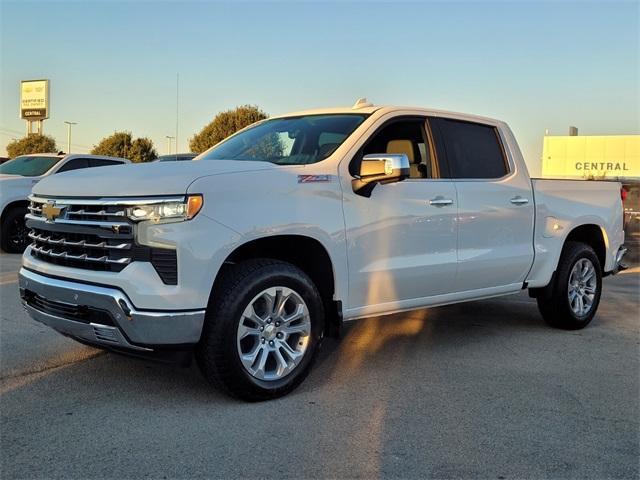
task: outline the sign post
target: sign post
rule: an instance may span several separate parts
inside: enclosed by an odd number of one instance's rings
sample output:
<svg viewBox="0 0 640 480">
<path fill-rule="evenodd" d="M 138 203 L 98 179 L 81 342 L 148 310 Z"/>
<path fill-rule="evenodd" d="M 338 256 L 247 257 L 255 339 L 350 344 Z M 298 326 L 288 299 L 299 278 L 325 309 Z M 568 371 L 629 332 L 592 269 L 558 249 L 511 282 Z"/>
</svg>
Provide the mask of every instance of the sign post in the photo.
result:
<svg viewBox="0 0 640 480">
<path fill-rule="evenodd" d="M 43 131 L 43 120 L 49 118 L 49 79 L 42 79 L 40 80 L 29 80 L 21 81 L 20 86 L 20 118 L 27 122 L 27 134 L 37 133 L 42 135 Z"/>
</svg>

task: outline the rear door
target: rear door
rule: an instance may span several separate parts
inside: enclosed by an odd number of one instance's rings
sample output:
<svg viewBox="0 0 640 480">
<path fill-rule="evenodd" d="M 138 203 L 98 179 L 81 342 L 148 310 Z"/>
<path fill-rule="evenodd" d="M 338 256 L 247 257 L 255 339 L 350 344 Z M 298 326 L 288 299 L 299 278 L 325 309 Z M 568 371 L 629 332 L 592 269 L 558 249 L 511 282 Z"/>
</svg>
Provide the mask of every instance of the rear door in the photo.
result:
<svg viewBox="0 0 640 480">
<path fill-rule="evenodd" d="M 505 147 L 506 143 L 496 125 L 484 124 L 439 117 L 430 119 L 439 156 L 446 157 L 449 169 L 448 176 L 454 181 L 457 193 L 458 215 L 458 267 L 455 284 L 455 291 L 460 292 L 493 287 L 513 286 L 518 289 L 525 279 L 533 260 L 534 205 L 529 177 L 525 171 L 519 171 L 513 158 Z"/>
</svg>

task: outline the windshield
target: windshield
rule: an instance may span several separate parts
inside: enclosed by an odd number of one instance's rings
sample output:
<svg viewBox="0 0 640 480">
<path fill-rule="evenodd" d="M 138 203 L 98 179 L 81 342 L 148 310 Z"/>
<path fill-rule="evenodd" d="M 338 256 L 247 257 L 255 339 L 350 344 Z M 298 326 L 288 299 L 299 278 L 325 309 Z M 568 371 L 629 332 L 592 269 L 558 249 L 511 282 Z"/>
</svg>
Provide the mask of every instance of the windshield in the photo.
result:
<svg viewBox="0 0 640 480">
<path fill-rule="evenodd" d="M 330 114 L 280 118 L 265 121 L 238 134 L 231 137 L 203 154 L 198 160 L 239 160 L 266 161 L 281 165 L 298 165 L 315 163 L 324 159 L 331 155 L 353 131 L 364 121 L 367 115 L 359 114 Z"/>
<path fill-rule="evenodd" d="M 45 173 L 61 160 L 61 157 L 51 156 L 42 157 L 34 156 L 19 156 L 0 165 L 0 174 L 6 174 L 26 176 L 38 176 Z"/>
</svg>

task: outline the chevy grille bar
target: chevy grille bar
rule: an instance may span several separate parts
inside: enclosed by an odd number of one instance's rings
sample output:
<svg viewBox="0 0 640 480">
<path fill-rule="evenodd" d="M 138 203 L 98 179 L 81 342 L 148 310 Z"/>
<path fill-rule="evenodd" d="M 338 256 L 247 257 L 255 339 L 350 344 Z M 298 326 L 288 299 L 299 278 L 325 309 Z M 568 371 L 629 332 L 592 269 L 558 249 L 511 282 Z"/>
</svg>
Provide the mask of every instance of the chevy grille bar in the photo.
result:
<svg viewBox="0 0 640 480">
<path fill-rule="evenodd" d="M 42 247 L 32 244 L 30 248 L 38 254 L 54 258 L 60 258 L 64 259 L 84 261 L 108 264 L 125 265 L 131 263 L 131 258 L 127 257 L 116 259 L 111 259 L 107 256 L 97 257 L 91 257 L 86 254 L 76 255 L 72 255 L 65 251 L 57 253 L 52 250 L 53 249 L 46 250 Z"/>
<path fill-rule="evenodd" d="M 120 250 L 129 249 L 132 247 L 131 243 L 123 243 L 116 245 L 109 245 L 104 241 L 96 244 L 87 242 L 86 240 L 82 240 L 75 242 L 67 240 L 63 238 L 59 239 L 53 239 L 49 236 L 45 236 L 32 231 L 28 234 L 30 239 L 53 245 L 59 245 L 75 247 L 96 248 Z"/>
</svg>

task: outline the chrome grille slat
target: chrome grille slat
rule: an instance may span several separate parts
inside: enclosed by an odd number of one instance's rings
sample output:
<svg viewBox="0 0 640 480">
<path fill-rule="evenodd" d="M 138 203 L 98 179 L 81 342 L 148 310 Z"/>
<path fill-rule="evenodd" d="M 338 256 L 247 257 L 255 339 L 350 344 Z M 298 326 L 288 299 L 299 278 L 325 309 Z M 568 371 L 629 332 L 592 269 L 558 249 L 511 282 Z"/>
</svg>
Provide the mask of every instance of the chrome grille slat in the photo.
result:
<svg viewBox="0 0 640 480">
<path fill-rule="evenodd" d="M 125 217 L 125 211 L 110 212 L 104 211 L 106 210 L 102 210 L 95 212 L 89 211 L 85 211 L 83 208 L 79 210 L 69 210 L 67 213 L 68 216 L 83 216 L 106 217 L 113 217 L 111 216 L 120 217 Z"/>
<path fill-rule="evenodd" d="M 47 244 L 69 246 L 73 247 L 98 248 L 110 250 L 121 250 L 130 249 L 132 245 L 131 243 L 123 243 L 115 245 L 108 245 L 105 241 L 98 243 L 90 243 L 85 240 L 81 240 L 76 242 L 70 241 L 63 238 L 54 240 L 49 235 L 48 237 L 31 231 L 28 236 L 33 240 L 42 242 Z"/>
<path fill-rule="evenodd" d="M 100 263 L 121 265 L 125 265 L 131 262 L 131 258 L 126 257 L 118 259 L 111 259 L 106 256 L 96 257 L 91 257 L 86 254 L 78 255 L 72 255 L 65 251 L 59 252 L 54 252 L 52 249 L 46 250 L 42 247 L 32 244 L 31 246 L 32 250 L 42 255 L 54 258 L 61 258 L 73 260 L 79 260 Z"/>
<path fill-rule="evenodd" d="M 78 220 L 56 219 L 55 223 L 62 224 L 83 226 L 84 225 L 105 228 L 111 228 L 116 227 L 120 228 L 125 227 L 129 227 L 131 224 L 124 222 L 95 221 L 91 220 Z M 32 220 L 40 222 L 46 222 L 47 220 L 41 216 L 36 216 L 32 214 L 28 214 L 24 216 L 26 220 Z"/>
</svg>

